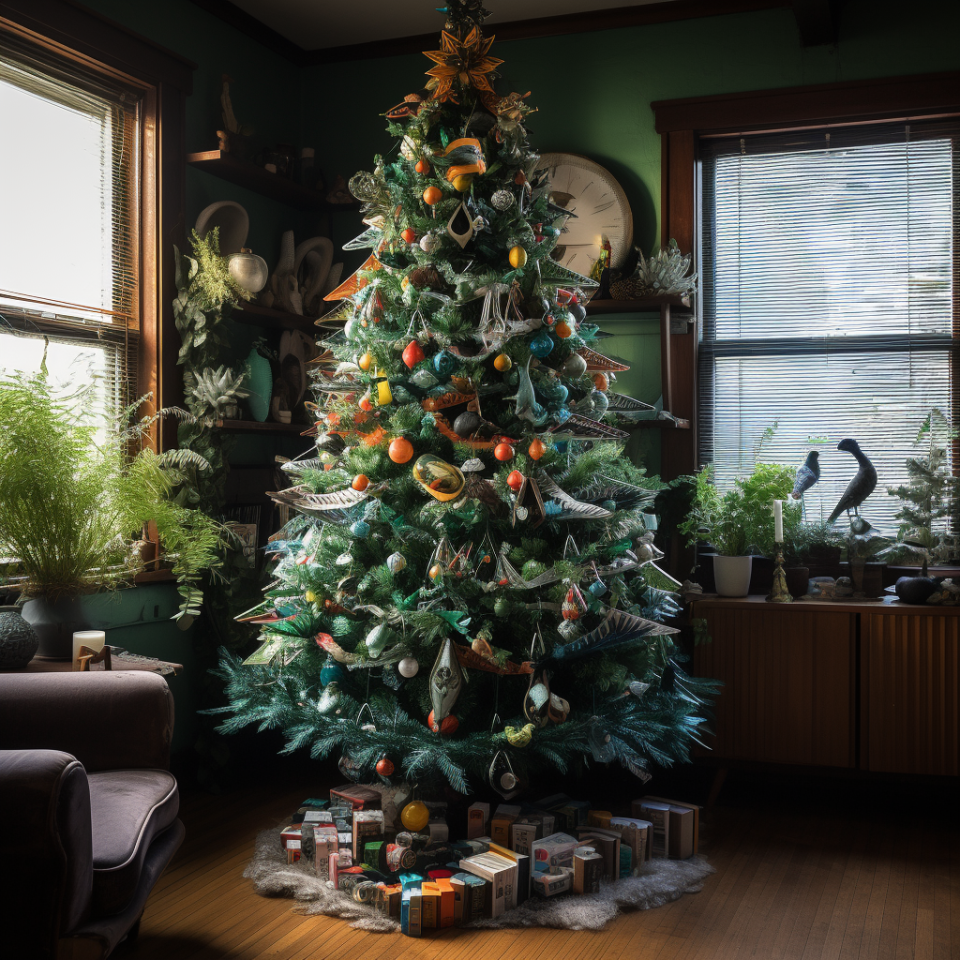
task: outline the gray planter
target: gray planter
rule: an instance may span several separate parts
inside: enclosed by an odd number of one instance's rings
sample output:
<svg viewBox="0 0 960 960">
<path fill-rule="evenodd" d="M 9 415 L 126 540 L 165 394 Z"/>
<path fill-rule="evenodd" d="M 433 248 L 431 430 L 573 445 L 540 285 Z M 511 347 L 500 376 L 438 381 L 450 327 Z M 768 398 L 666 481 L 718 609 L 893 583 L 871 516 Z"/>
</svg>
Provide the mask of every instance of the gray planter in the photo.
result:
<svg viewBox="0 0 960 960">
<path fill-rule="evenodd" d="M 36 654 L 39 644 L 39 639 L 35 631 L 22 615 L 19 606 L 0 606 L 0 670 L 25 668 Z"/>
<path fill-rule="evenodd" d="M 22 611 L 24 619 L 32 626 L 39 639 L 39 648 L 37 654 L 38 659 L 61 661 L 71 661 L 73 656 L 73 642 L 72 637 L 74 632 L 89 629 L 88 618 L 82 606 L 81 598 L 75 597 L 51 603 L 41 598 L 31 599 L 24 604 Z"/>
</svg>

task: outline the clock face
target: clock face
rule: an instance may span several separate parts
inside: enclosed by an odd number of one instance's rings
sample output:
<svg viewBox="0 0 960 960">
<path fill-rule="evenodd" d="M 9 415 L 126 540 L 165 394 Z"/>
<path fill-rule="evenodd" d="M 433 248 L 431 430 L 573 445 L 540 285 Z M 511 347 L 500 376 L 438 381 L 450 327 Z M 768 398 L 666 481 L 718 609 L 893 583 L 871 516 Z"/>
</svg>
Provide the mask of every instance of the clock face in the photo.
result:
<svg viewBox="0 0 960 960">
<path fill-rule="evenodd" d="M 546 172 L 550 181 L 550 195 L 552 202 L 577 215 L 566 220 L 553 257 L 569 269 L 588 276 L 600 255 L 602 236 L 607 236 L 611 246 L 611 266 L 617 268 L 625 261 L 632 242 L 632 213 L 623 189 L 611 173 L 595 162 L 579 155 L 563 153 L 542 154 L 537 166 L 537 172 Z"/>
</svg>

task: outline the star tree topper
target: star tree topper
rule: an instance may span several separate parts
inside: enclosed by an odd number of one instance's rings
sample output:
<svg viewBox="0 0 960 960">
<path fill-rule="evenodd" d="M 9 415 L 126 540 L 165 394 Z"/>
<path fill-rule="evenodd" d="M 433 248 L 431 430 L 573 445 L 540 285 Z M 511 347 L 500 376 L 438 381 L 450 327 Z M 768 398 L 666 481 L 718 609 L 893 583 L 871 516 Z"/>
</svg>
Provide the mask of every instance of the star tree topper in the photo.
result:
<svg viewBox="0 0 960 960">
<path fill-rule="evenodd" d="M 481 100 L 488 109 L 495 110 L 500 98 L 496 95 L 491 81 L 496 77 L 495 68 L 504 62 L 488 55 L 495 37 L 484 38 L 478 27 L 473 26 L 464 38 L 445 30 L 441 34 L 441 50 L 424 51 L 424 55 L 438 64 L 426 72 L 433 78 L 427 85 L 432 90 L 431 99 L 459 103 L 454 86 L 455 80 L 464 88 L 474 87 L 478 92 Z"/>
</svg>

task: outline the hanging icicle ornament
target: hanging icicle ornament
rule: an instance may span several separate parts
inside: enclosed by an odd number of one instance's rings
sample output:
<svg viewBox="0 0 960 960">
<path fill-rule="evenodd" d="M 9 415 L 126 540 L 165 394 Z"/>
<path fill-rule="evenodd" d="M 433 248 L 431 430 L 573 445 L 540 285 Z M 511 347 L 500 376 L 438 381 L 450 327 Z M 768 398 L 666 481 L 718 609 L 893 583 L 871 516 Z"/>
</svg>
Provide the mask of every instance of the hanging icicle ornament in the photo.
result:
<svg viewBox="0 0 960 960">
<path fill-rule="evenodd" d="M 374 722 L 374 718 L 370 704 L 366 702 L 361 706 L 356 719 L 356 725 L 363 731 L 369 733 L 376 733 L 377 729 Z M 367 722 L 361 724 L 365 711 L 368 716 Z"/>
<path fill-rule="evenodd" d="M 429 682 L 429 687 L 432 709 L 429 720 L 429 726 L 435 732 L 440 732 L 440 724 L 450 713 L 461 691 L 464 681 L 463 672 L 452 641 L 447 637 L 443 642 L 431 672 Z"/>
<path fill-rule="evenodd" d="M 427 565 L 427 577 L 425 585 L 429 588 L 435 585 L 445 574 L 449 572 L 456 553 L 447 537 L 442 537 L 435 548 Z"/>
<path fill-rule="evenodd" d="M 503 750 L 498 750 L 494 756 L 488 770 L 488 780 L 493 788 L 505 799 L 509 799 L 516 794 L 519 780 L 515 773 L 508 755 Z"/>
</svg>

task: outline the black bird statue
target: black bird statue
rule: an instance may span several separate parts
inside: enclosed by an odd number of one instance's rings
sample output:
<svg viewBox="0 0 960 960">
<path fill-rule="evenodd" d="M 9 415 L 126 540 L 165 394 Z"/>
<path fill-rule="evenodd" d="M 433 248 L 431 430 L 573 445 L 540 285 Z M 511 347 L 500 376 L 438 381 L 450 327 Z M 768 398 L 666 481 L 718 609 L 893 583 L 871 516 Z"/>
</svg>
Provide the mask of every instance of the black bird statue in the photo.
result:
<svg viewBox="0 0 960 960">
<path fill-rule="evenodd" d="M 804 463 L 797 471 L 791 497 L 796 500 L 801 499 L 805 491 L 809 489 L 819 481 L 820 475 L 819 455 L 818 451 L 810 451 Z"/>
<path fill-rule="evenodd" d="M 877 471 L 869 459 L 862 451 L 856 441 L 848 438 L 840 441 L 836 449 L 851 453 L 856 459 L 859 465 L 858 471 L 847 487 L 840 500 L 828 519 L 828 524 L 833 524 L 843 512 L 854 511 L 855 515 L 859 518 L 858 508 L 876 488 L 877 482 Z"/>
</svg>

